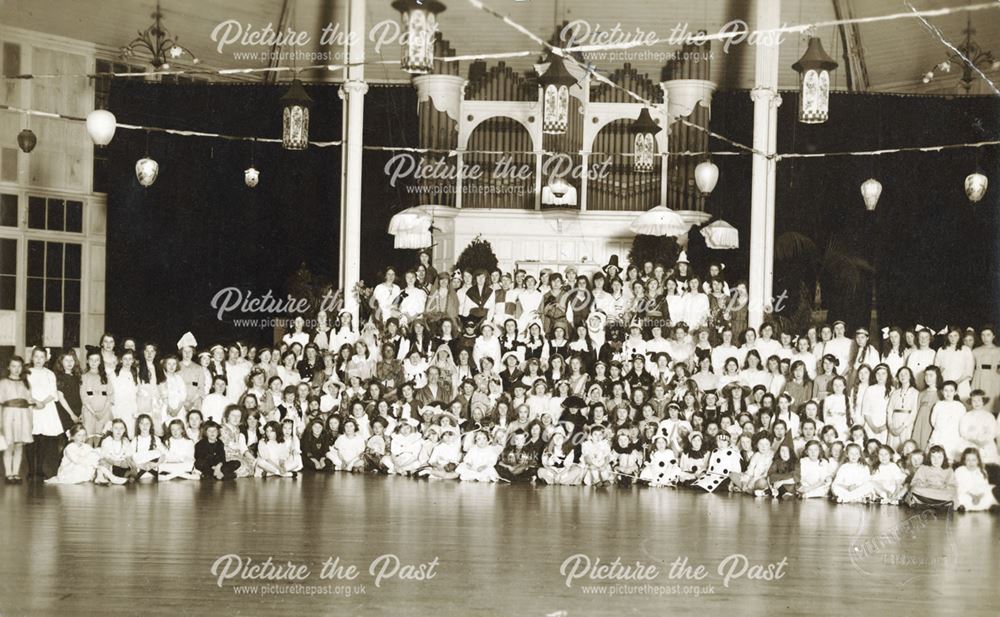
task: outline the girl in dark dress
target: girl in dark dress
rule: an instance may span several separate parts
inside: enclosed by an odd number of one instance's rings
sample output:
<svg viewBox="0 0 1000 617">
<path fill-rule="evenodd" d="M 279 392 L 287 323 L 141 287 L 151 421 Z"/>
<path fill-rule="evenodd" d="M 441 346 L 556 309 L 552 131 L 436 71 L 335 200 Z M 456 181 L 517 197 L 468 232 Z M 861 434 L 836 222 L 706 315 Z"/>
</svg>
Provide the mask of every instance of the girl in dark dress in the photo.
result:
<svg viewBox="0 0 1000 617">
<path fill-rule="evenodd" d="M 79 421 L 82 408 L 81 389 L 81 372 L 75 354 L 70 350 L 61 355 L 54 367 L 59 395 L 57 402 L 57 407 L 63 428 L 68 430 L 71 426 Z"/>
<path fill-rule="evenodd" d="M 325 430 L 322 420 L 314 419 L 309 424 L 301 439 L 302 460 L 305 471 L 314 472 L 324 472 L 328 470 L 326 454 L 332 445 Z"/>
</svg>

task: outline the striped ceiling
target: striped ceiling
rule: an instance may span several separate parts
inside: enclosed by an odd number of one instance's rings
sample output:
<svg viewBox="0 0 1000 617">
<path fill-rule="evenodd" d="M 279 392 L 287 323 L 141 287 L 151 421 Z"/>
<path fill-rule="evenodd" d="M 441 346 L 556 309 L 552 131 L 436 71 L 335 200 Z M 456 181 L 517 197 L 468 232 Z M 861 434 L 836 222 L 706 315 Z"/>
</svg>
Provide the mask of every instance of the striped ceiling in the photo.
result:
<svg viewBox="0 0 1000 617">
<path fill-rule="evenodd" d="M 718 31 L 733 20 L 752 21 L 753 2 L 742 0 L 707 0 L 679 2 L 672 0 L 633 0 L 613 2 L 605 0 L 490 0 L 486 3 L 547 40 L 556 31 L 555 23 L 580 20 L 592 31 L 607 31 L 617 25 L 623 32 L 665 37 L 678 29 Z M 112 50 L 126 43 L 149 24 L 156 0 L 0 0 L 0 23 L 94 43 Z M 243 28 L 258 29 L 278 22 L 284 0 L 161 0 L 166 27 L 197 54 L 208 67 L 225 68 L 266 65 L 265 61 L 236 56 L 241 53 L 262 51 L 262 46 L 231 44 L 219 52 L 211 35 L 220 23 L 235 19 Z M 953 88 L 956 71 L 949 78 L 923 85 L 920 76 L 946 57 L 946 48 L 914 19 L 860 26 L 860 37 L 872 90 L 927 92 Z M 473 7 L 467 0 L 445 0 L 448 9 L 439 17 L 443 35 L 460 55 L 536 49 L 529 38 Z M 835 4 L 847 8 L 859 17 L 904 12 L 908 8 L 899 0 L 783 0 L 781 21 L 791 24 L 835 19 Z M 292 7 L 290 25 L 308 34 L 313 43 L 299 49 L 310 52 L 341 52 L 340 48 L 318 45 L 323 26 L 332 23 L 343 33 L 345 0 L 286 0 Z M 726 89 L 751 87 L 754 69 L 753 46 L 742 44 L 725 51 L 717 42 L 713 48 L 712 78 Z M 988 48 L 992 43 L 1000 55 L 1000 9 L 972 13 L 977 40 Z M 666 55 L 678 48 L 664 45 L 634 51 L 627 60 L 642 71 L 657 79 Z M 789 67 L 803 52 L 805 42 L 797 35 L 786 35 L 781 48 L 781 87 L 793 87 L 797 76 Z M 842 41 L 832 26 L 819 32 L 827 51 L 842 64 L 834 74 L 835 88 L 846 88 Z M 931 19 L 951 41 L 961 41 L 966 23 L 965 13 Z M 399 21 L 388 0 L 367 0 L 367 24 Z M 401 80 L 407 77 L 395 66 L 369 66 L 366 71 L 369 80 Z M 397 42 L 378 47 L 369 38 L 367 46 L 368 59 L 396 59 L 400 56 Z M 912 0 L 917 8 L 937 8 L 965 4 L 962 0 Z M 610 71 L 622 65 L 623 58 L 591 57 L 595 66 Z M 532 58 L 508 61 L 519 70 L 529 69 Z M 338 57 L 327 57 L 317 63 L 336 62 Z M 298 65 L 317 62 L 299 59 Z M 996 81 L 1000 72 L 990 73 Z"/>
</svg>

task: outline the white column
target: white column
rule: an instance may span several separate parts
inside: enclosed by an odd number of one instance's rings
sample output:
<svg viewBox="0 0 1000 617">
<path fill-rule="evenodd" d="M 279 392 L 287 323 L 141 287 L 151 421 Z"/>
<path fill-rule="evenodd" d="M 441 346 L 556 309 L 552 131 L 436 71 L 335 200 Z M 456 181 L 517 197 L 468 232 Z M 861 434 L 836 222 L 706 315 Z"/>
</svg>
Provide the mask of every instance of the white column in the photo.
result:
<svg viewBox="0 0 1000 617">
<path fill-rule="evenodd" d="M 342 178 L 340 232 L 339 286 L 344 295 L 344 308 L 353 314 L 357 324 L 358 306 L 352 289 L 360 279 L 361 237 L 362 162 L 363 150 L 364 95 L 369 88 L 364 80 L 365 32 L 365 0 L 349 0 L 346 7 L 350 34 L 347 38 L 346 62 L 353 65 L 346 69 L 344 82 L 339 93 L 344 100 L 342 130 L 343 139 L 342 156 Z"/>
<path fill-rule="evenodd" d="M 779 48 L 776 35 L 771 42 L 767 36 L 756 45 L 755 85 L 750 95 L 754 103 L 754 120 L 753 147 L 762 154 L 754 154 L 752 162 L 751 228 L 750 243 L 749 302 L 748 310 L 750 327 L 759 328 L 764 318 L 765 308 L 770 308 L 773 282 L 774 221 L 775 201 L 775 161 L 766 156 L 776 153 L 777 108 L 781 101 L 777 92 L 779 63 Z M 780 0 L 756 0 L 754 29 L 765 30 L 780 27 Z"/>
</svg>

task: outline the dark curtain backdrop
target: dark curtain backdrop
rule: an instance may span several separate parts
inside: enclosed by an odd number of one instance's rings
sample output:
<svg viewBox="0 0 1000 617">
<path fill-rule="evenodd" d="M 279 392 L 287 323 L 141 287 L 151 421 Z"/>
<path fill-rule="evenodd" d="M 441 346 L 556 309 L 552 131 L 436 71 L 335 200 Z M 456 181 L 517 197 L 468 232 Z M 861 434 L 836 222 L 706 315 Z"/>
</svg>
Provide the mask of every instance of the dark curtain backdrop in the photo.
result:
<svg viewBox="0 0 1000 617">
<path fill-rule="evenodd" d="M 179 335 L 190 328 L 202 343 L 239 338 L 260 343 L 271 341 L 270 329 L 236 327 L 231 319 L 252 315 L 232 314 L 220 322 L 210 304 L 221 288 L 238 287 L 244 294 L 285 296 L 289 279 L 304 263 L 315 279 L 337 283 L 341 177 L 341 147 L 312 147 L 302 152 L 285 151 L 276 143 L 257 143 L 253 149 L 254 166 L 260 170 L 260 184 L 252 190 L 244 185 L 243 170 L 251 164 L 251 143 L 149 133 L 148 152 L 160 165 L 159 177 L 149 189 L 139 186 L 133 168 L 148 146 L 145 132 L 120 129 L 109 147 L 107 322 L 110 332 L 172 348 Z M 236 135 L 281 137 L 280 98 L 288 86 L 236 85 L 167 85 L 124 81 L 114 83 L 109 106 L 120 122 Z M 388 191 L 381 175 L 387 154 L 366 151 L 364 162 L 363 245 L 362 276 L 370 281 L 385 258 L 402 262 L 413 259 L 411 252 L 395 252 L 385 229 L 392 214 L 405 205 L 395 189 Z M 365 144 L 416 146 L 415 96 L 411 88 L 372 87 L 366 96 Z M 341 139 L 342 103 L 335 86 L 308 86 L 315 103 L 311 111 L 310 138 L 321 142 Z"/>
<path fill-rule="evenodd" d="M 108 150 L 109 188 L 107 293 L 107 323 L 111 332 L 171 346 L 182 331 L 191 329 L 204 341 L 238 338 L 262 342 L 271 339 L 271 331 L 240 328 L 216 318 L 210 302 L 219 290 L 233 285 L 251 293 L 285 295 L 289 279 L 303 262 L 317 279 L 337 280 L 341 148 L 311 148 L 304 152 L 286 152 L 277 144 L 256 144 L 254 159 L 262 179 L 255 190 L 243 186 L 243 172 L 251 160 L 249 143 L 151 133 L 148 139 L 149 152 L 161 165 L 155 185 L 144 190 L 135 179 L 134 163 L 147 150 L 145 133 L 120 129 Z M 777 174 L 777 235 L 793 232 L 812 241 L 817 252 L 808 260 L 800 249 L 776 264 L 775 293 L 822 279 L 824 308 L 853 324 L 866 323 L 874 283 L 881 324 L 976 324 L 1000 320 L 1000 255 L 996 239 L 1000 230 L 1000 155 L 994 148 L 867 157 L 837 157 L 779 162 Z M 831 101 L 831 119 L 824 125 L 802 125 L 796 121 L 796 92 L 784 92 L 779 114 L 778 152 L 818 152 L 932 145 L 997 138 L 1000 133 L 1000 103 L 996 98 L 834 94 Z M 110 106 L 120 122 L 242 135 L 280 136 L 279 99 L 286 87 L 253 85 L 167 85 L 124 81 L 113 84 Z M 412 204 L 403 187 L 389 188 L 382 169 L 392 153 L 367 151 L 364 156 L 362 277 L 370 284 L 387 263 L 405 267 L 414 263 L 413 251 L 395 251 L 385 230 L 391 214 Z M 695 261 L 725 260 L 730 278 L 746 277 L 749 240 L 751 157 L 716 157 L 721 178 L 706 207 L 741 230 L 740 251 L 709 251 L 694 232 L 689 250 Z M 416 146 L 416 95 L 410 87 L 371 87 L 366 97 L 365 144 Z M 747 92 L 718 92 L 713 100 L 712 129 L 747 144 L 752 143 L 752 102 Z M 340 139 L 341 105 L 336 86 L 309 86 L 314 100 L 310 135 L 315 141 Z M 962 182 L 977 166 L 994 181 L 983 201 L 973 206 L 965 198 Z M 882 196 L 875 214 L 865 212 L 858 186 L 870 176 L 883 183 Z M 855 267 L 859 261 L 871 262 L 877 275 Z M 790 313 L 799 298 L 791 292 Z M 731 149 L 713 140 L 712 149 Z"/>
<path fill-rule="evenodd" d="M 814 266 L 822 282 L 822 299 L 831 319 L 842 318 L 854 325 L 868 324 L 872 283 L 876 292 L 879 325 L 977 325 L 1000 320 L 1000 258 L 997 239 L 1000 231 L 1000 152 L 997 147 L 863 157 L 848 156 L 780 161 L 777 168 L 776 233 L 796 232 L 812 240 L 817 250 L 815 264 L 799 256 L 776 263 L 775 294 L 803 279 Z M 819 126 L 797 123 L 797 92 L 783 92 L 778 118 L 778 152 L 819 152 L 871 150 L 904 146 L 926 146 L 996 139 L 1000 136 L 1000 99 L 993 97 L 942 97 L 878 94 L 833 94 L 830 104 L 830 121 Z M 741 229 L 741 250 L 708 252 L 714 257 L 725 259 L 739 276 L 746 276 L 750 237 L 751 157 L 715 157 L 721 172 L 718 186 L 708 201 L 707 209 Z M 716 93 L 712 108 L 712 129 L 745 144 L 752 144 L 752 103 L 748 91 Z M 992 180 L 987 194 L 979 204 L 969 204 L 963 189 L 964 178 L 978 168 Z M 882 182 L 883 192 L 875 213 L 866 212 L 860 193 L 860 184 L 871 176 Z M 860 258 L 874 265 L 875 274 L 854 268 Z M 785 236 L 784 248 L 796 248 L 791 236 Z M 733 149 L 713 139 L 712 149 Z M 845 286 L 844 280 L 854 278 L 859 287 Z"/>
</svg>

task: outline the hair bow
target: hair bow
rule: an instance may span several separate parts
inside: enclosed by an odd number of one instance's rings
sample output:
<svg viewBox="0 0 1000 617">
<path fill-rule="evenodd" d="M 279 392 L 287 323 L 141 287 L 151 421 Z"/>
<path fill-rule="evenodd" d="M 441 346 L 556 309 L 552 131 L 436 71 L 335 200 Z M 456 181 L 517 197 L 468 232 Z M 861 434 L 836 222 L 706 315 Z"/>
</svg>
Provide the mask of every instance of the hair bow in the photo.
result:
<svg viewBox="0 0 1000 617">
<path fill-rule="evenodd" d="M 947 325 L 937 332 L 938 335 L 945 335 L 949 332 L 949 328 Z"/>
<path fill-rule="evenodd" d="M 887 326 L 888 327 L 884 327 L 881 329 L 881 333 L 883 337 L 884 338 L 888 337 L 888 336 L 890 332 L 890 328 Z"/>
</svg>

